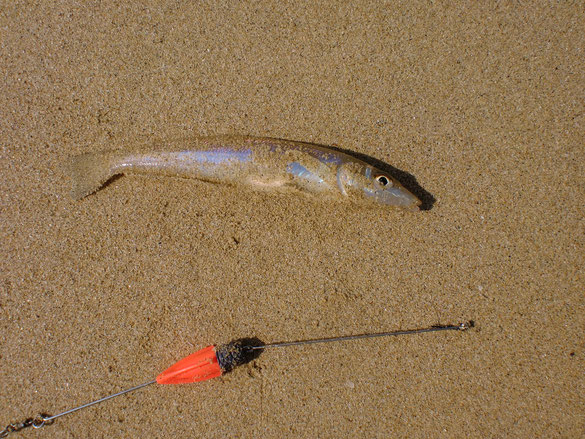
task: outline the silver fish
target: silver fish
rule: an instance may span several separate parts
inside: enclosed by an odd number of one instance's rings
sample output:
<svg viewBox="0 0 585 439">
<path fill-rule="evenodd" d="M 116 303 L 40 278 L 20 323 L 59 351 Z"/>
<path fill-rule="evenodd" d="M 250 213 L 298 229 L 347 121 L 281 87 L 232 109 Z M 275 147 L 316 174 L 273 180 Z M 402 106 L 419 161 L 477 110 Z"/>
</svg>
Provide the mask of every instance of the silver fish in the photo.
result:
<svg viewBox="0 0 585 439">
<path fill-rule="evenodd" d="M 70 169 L 73 181 L 72 198 L 80 199 L 99 190 L 113 176 L 121 174 L 149 174 L 191 178 L 217 183 L 235 185 L 244 185 L 258 189 L 266 189 L 283 191 L 294 190 L 317 195 L 321 197 L 351 200 L 363 204 L 396 206 L 416 212 L 422 202 L 391 176 L 369 164 L 352 156 L 334 149 L 314 144 L 278 139 L 242 136 L 214 136 L 210 137 L 198 137 L 178 142 L 166 142 L 152 150 L 137 152 L 122 152 L 114 151 L 83 154 L 72 158 Z"/>
</svg>

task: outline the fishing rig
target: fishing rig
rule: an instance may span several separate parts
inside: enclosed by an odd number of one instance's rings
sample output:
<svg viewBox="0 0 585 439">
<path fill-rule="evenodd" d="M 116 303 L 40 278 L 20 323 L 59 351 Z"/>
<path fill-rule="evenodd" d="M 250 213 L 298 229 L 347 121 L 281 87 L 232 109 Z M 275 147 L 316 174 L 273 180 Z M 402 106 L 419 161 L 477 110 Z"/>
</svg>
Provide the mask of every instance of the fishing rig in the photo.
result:
<svg viewBox="0 0 585 439">
<path fill-rule="evenodd" d="M 11 433 L 17 432 L 29 427 L 38 429 L 51 424 L 58 418 L 122 395 L 135 391 L 154 384 L 183 384 L 203 381 L 218 377 L 257 358 L 266 349 L 323 343 L 357 340 L 379 337 L 409 335 L 443 331 L 464 331 L 474 326 L 473 320 L 455 325 L 437 325 L 425 328 L 363 334 L 285 342 L 280 342 L 265 344 L 256 338 L 246 338 L 235 340 L 225 344 L 213 345 L 204 348 L 182 359 L 158 375 L 155 379 L 62 412 L 55 415 L 41 414 L 33 418 L 29 418 L 21 422 L 8 424 L 0 433 L 0 438 L 5 438 Z"/>
</svg>

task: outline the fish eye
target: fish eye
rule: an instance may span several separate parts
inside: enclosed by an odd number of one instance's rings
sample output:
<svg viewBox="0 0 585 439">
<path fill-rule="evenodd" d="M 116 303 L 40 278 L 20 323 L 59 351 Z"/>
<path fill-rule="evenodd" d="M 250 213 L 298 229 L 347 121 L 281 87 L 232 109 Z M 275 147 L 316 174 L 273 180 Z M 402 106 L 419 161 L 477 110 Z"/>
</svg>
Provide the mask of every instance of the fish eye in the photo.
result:
<svg viewBox="0 0 585 439">
<path fill-rule="evenodd" d="M 379 175 L 375 177 L 376 181 L 382 186 L 392 185 L 391 184 L 390 179 L 384 175 Z"/>
</svg>

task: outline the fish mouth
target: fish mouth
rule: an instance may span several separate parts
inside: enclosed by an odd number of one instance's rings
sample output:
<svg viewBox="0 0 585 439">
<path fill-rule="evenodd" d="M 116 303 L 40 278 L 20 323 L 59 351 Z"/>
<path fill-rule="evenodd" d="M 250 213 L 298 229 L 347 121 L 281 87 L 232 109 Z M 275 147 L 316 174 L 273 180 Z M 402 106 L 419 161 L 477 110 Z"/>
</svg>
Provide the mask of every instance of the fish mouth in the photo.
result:
<svg viewBox="0 0 585 439">
<path fill-rule="evenodd" d="M 378 194 L 377 200 L 383 204 L 396 206 L 409 211 L 419 211 L 422 203 L 418 198 L 403 187 L 392 187 L 385 190 Z"/>
</svg>

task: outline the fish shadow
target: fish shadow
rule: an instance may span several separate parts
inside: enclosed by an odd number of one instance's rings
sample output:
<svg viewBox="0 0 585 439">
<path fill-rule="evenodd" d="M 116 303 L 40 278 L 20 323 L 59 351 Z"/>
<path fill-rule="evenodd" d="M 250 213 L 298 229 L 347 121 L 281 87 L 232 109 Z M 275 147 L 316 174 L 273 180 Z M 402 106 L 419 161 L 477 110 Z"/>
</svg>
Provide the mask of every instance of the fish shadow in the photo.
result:
<svg viewBox="0 0 585 439">
<path fill-rule="evenodd" d="M 99 190 L 101 190 L 111 185 L 117 181 L 117 180 L 121 179 L 124 175 L 122 172 L 121 174 L 117 174 L 112 176 L 100 186 Z"/>
<path fill-rule="evenodd" d="M 436 200 L 434 196 L 420 185 L 412 174 L 388 164 L 371 156 L 361 153 L 334 146 L 328 146 L 328 148 L 347 154 L 365 162 L 389 174 L 397 180 L 409 191 L 416 196 L 421 201 L 420 210 L 431 210 Z"/>
</svg>

